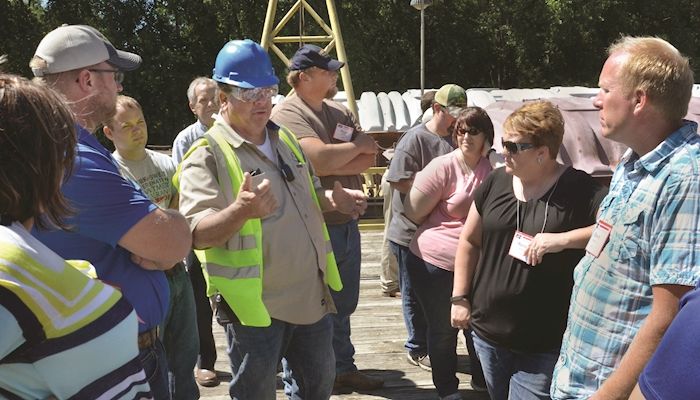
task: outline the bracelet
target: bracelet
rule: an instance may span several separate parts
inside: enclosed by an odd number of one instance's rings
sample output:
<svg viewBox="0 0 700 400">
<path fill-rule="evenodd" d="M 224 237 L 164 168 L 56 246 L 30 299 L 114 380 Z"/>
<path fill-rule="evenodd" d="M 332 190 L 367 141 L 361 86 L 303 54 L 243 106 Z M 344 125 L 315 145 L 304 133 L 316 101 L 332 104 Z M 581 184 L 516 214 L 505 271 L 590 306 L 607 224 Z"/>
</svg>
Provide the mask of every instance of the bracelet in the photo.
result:
<svg viewBox="0 0 700 400">
<path fill-rule="evenodd" d="M 452 296 L 449 301 L 453 304 L 462 300 L 468 300 L 468 295 L 460 295 L 456 296 Z"/>
</svg>

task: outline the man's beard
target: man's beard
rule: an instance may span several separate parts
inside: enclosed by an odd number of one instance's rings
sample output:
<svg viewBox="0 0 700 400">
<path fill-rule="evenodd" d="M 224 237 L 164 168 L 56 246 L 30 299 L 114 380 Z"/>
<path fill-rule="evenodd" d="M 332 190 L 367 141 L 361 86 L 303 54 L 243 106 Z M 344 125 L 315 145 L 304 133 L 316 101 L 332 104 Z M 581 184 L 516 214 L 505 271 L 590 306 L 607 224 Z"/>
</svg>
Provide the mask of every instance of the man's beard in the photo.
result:
<svg viewBox="0 0 700 400">
<path fill-rule="evenodd" d="M 109 103 L 102 103 L 96 102 L 95 108 L 93 111 L 94 118 L 98 124 L 105 124 L 111 120 L 117 113 L 116 97 L 113 103 L 111 100 Z"/>
<path fill-rule="evenodd" d="M 338 90 L 337 86 L 334 86 L 327 91 L 325 97 L 327 99 L 333 99 L 338 92 Z"/>
</svg>

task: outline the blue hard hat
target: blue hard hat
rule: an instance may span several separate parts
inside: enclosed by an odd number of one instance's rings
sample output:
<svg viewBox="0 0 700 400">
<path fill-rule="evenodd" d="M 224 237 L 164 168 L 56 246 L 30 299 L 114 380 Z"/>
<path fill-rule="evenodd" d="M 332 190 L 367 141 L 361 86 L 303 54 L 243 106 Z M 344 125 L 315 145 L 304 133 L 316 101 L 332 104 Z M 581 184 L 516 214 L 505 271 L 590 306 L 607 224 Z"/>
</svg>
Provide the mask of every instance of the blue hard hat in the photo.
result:
<svg viewBox="0 0 700 400">
<path fill-rule="evenodd" d="M 219 52 L 217 56 L 212 78 L 215 81 L 243 88 L 252 88 L 272 86 L 278 84 L 279 80 L 275 74 L 268 53 L 257 43 L 249 39 L 243 40 L 234 40 L 227 42 Z"/>
</svg>

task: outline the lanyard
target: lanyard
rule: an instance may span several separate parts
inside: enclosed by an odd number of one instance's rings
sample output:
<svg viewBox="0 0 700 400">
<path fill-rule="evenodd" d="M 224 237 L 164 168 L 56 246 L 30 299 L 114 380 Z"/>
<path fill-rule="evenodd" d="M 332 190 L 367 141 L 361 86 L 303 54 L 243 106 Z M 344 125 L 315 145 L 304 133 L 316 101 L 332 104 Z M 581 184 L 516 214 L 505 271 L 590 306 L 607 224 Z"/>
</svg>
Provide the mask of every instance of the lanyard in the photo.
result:
<svg viewBox="0 0 700 400">
<path fill-rule="evenodd" d="M 547 199 L 545 207 L 544 220 L 540 234 L 544 232 L 547 221 L 548 215 L 548 206 L 552 196 L 556 189 L 557 188 L 560 176 L 557 180 Z M 520 232 L 520 200 L 516 197 L 516 231 Z"/>
</svg>

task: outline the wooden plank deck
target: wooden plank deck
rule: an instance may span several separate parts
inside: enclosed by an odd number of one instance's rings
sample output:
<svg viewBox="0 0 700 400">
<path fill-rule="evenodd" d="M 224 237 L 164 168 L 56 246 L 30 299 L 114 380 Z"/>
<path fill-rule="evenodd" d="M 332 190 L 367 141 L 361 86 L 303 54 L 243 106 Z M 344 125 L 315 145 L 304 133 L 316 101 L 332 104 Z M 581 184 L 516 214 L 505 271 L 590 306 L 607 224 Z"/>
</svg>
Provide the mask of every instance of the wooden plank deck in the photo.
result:
<svg viewBox="0 0 700 400">
<path fill-rule="evenodd" d="M 430 373 L 409 364 L 406 360 L 403 344 L 406 334 L 402 316 L 400 299 L 382 297 L 379 285 L 379 267 L 382 230 L 363 230 L 362 235 L 362 265 L 360 298 L 357 310 L 352 317 L 352 339 L 356 349 L 356 363 L 358 368 L 373 376 L 380 377 L 386 381 L 383 389 L 359 393 L 335 393 L 330 399 L 343 400 L 393 399 L 410 400 L 437 399 L 438 395 L 433 385 Z M 228 399 L 228 383 L 230 379 L 230 370 L 226 353 L 226 341 L 223 329 L 214 322 L 214 329 L 218 355 L 216 367 L 222 377 L 222 384 L 214 388 L 200 387 L 201 397 L 205 399 L 219 400 Z M 467 352 L 462 338 L 458 347 L 460 392 L 465 400 L 488 400 L 488 395 L 471 391 Z M 277 399 L 286 399 L 280 381 L 278 381 Z"/>
</svg>

